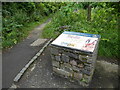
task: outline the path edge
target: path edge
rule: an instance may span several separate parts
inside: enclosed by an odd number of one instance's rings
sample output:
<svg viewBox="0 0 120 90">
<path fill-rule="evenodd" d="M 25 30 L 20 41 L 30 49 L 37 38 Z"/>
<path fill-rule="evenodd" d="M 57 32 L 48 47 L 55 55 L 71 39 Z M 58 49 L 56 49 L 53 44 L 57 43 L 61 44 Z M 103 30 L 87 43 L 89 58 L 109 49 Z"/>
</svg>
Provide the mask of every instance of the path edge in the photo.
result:
<svg viewBox="0 0 120 90">
<path fill-rule="evenodd" d="M 37 59 L 42 53 L 45 49 L 50 43 L 53 39 L 51 39 L 48 41 L 47 42 L 42 48 L 42 49 L 39 50 L 35 55 L 36 56 L 32 56 L 34 57 L 30 60 L 29 61 L 24 67 L 24 69 L 23 67 L 20 71 L 15 77 L 13 81 L 14 81 L 10 88 L 15 88 L 14 83 L 18 82 L 21 78 L 25 72 L 36 59 L 37 61 Z"/>
</svg>

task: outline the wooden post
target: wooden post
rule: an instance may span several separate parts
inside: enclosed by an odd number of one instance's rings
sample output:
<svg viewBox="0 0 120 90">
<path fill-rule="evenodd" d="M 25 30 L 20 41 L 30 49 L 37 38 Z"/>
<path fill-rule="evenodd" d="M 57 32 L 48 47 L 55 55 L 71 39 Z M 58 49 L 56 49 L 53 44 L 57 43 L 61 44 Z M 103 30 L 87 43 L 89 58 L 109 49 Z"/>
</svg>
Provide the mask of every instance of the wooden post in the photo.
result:
<svg viewBox="0 0 120 90">
<path fill-rule="evenodd" d="M 88 11 L 87 20 L 90 21 L 91 19 L 91 5 L 89 3 L 88 7 Z"/>
</svg>

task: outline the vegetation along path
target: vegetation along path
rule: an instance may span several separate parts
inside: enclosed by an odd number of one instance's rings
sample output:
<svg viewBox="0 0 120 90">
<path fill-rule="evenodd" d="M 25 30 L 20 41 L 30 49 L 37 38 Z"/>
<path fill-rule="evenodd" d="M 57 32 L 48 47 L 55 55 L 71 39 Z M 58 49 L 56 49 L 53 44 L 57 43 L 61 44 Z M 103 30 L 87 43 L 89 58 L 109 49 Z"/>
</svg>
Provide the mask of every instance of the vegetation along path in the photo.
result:
<svg viewBox="0 0 120 90">
<path fill-rule="evenodd" d="M 37 27 L 32 31 L 31 32 L 27 38 L 23 41 L 19 43 L 12 48 L 3 52 L 3 69 L 4 67 L 3 72 L 3 88 L 7 88 L 10 87 L 11 83 L 12 85 L 13 80 L 15 77 L 19 72 L 37 52 L 41 49 L 44 44 L 45 41 L 47 41 L 47 39 L 43 39 L 39 36 L 42 36 L 40 35 L 42 32 L 42 30 L 46 24 L 51 20 L 49 18 L 46 22 Z"/>
</svg>

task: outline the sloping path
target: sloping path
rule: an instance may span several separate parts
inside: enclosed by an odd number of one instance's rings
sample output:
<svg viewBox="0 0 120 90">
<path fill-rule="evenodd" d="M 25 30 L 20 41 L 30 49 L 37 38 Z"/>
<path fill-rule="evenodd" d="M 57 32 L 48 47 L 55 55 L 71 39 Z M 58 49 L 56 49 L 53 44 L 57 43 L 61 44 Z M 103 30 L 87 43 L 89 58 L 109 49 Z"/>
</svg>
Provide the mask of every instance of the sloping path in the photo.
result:
<svg viewBox="0 0 120 90">
<path fill-rule="evenodd" d="M 12 48 L 2 53 L 2 70 L 3 68 L 2 76 L 3 80 L 2 81 L 2 86 L 3 88 L 7 88 L 10 87 L 10 86 L 13 82 L 13 80 L 15 77 L 19 72 L 29 61 L 42 47 L 43 46 L 45 41 L 41 41 L 44 42 L 40 45 L 36 46 L 31 46 L 32 43 L 39 38 L 40 38 L 40 33 L 42 33 L 42 30 L 45 26 L 50 20 L 49 18 L 46 22 L 37 27 L 32 31 L 31 32 L 29 36 L 23 41 L 19 43 Z M 40 43 L 40 40 L 39 41 Z"/>
</svg>

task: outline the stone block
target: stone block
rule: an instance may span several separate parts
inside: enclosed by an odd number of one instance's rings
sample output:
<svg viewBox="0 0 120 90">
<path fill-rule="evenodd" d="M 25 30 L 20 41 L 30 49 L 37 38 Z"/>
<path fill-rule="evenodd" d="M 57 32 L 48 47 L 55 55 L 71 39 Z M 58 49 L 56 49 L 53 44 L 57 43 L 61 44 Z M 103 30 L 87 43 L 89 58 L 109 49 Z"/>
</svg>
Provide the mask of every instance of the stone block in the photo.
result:
<svg viewBox="0 0 120 90">
<path fill-rule="evenodd" d="M 89 59 L 88 58 L 87 63 L 91 64 L 94 63 L 93 59 Z"/>
<path fill-rule="evenodd" d="M 85 57 L 89 55 L 87 53 L 79 52 L 79 56 L 80 55 Z"/>
<path fill-rule="evenodd" d="M 58 62 L 54 60 L 52 60 L 52 64 L 54 67 L 58 67 L 58 69 L 60 65 L 59 62 Z"/>
<path fill-rule="evenodd" d="M 81 73 L 75 73 L 74 71 L 74 79 L 79 80 L 81 80 L 83 76 L 83 74 Z"/>
<path fill-rule="evenodd" d="M 62 61 L 67 62 L 69 62 L 69 57 L 67 55 L 63 54 L 62 55 L 61 59 L 62 57 Z"/>
<path fill-rule="evenodd" d="M 74 66 L 78 64 L 77 63 L 75 60 L 71 60 L 70 63 L 70 64 Z"/>
<path fill-rule="evenodd" d="M 79 68 L 84 68 L 84 64 L 82 63 L 81 63 L 77 65 Z"/>
<path fill-rule="evenodd" d="M 94 67 L 94 63 L 84 63 L 85 67 L 92 67 L 93 68 Z"/>
<path fill-rule="evenodd" d="M 73 52 L 64 52 L 64 54 L 70 57 L 77 59 L 79 59 L 79 57 L 77 53 Z"/>
<path fill-rule="evenodd" d="M 60 54 L 59 56 L 55 56 L 55 60 L 57 61 L 61 61 Z"/>
<path fill-rule="evenodd" d="M 86 83 L 89 83 L 91 81 L 92 77 L 84 74 L 83 77 L 84 78 Z"/>
<path fill-rule="evenodd" d="M 76 72 L 80 72 L 81 70 L 81 69 L 75 66 L 72 66 L 72 69 Z"/>
<path fill-rule="evenodd" d="M 51 55 L 51 59 L 54 60 L 55 60 L 55 56 L 53 55 Z"/>
<path fill-rule="evenodd" d="M 90 75 L 88 76 L 92 75 L 92 70 L 90 70 L 84 69 L 83 72 L 85 74 Z"/>
<path fill-rule="evenodd" d="M 91 58 L 87 60 L 87 63 L 92 64 L 94 64 L 96 60 L 97 59 Z"/>
<path fill-rule="evenodd" d="M 50 52 L 51 50 L 51 54 L 55 55 L 59 55 L 59 52 L 57 48 L 51 48 Z"/>
<path fill-rule="evenodd" d="M 72 77 L 72 73 L 65 71 L 65 70 L 53 67 L 53 71 L 61 75 L 64 75 L 66 77 Z"/>
<path fill-rule="evenodd" d="M 89 70 L 89 71 L 94 69 L 95 68 L 91 65 L 88 66 L 88 65 L 84 67 L 85 70 Z"/>
<path fill-rule="evenodd" d="M 79 55 L 79 60 L 83 62 L 87 62 L 87 60 L 86 56 Z"/>
<path fill-rule="evenodd" d="M 70 64 L 66 63 L 62 64 L 61 64 L 60 68 L 63 69 L 68 72 L 72 72 L 72 66 Z"/>
</svg>

